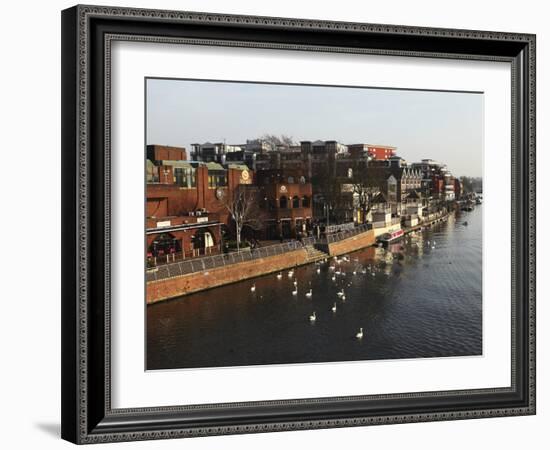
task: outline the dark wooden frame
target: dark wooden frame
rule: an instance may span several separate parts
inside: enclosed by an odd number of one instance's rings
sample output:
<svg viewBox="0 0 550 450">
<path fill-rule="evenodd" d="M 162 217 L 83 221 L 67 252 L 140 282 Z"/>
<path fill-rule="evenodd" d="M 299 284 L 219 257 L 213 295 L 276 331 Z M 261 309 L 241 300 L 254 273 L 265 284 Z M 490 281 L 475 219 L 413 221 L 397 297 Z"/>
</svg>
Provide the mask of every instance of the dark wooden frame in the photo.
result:
<svg viewBox="0 0 550 450">
<path fill-rule="evenodd" d="M 367 24 L 90 6 L 76 6 L 62 12 L 62 415 L 62 437 L 76 443 L 87 443 L 364 425 L 535 414 L 535 36 L 527 34 L 425 28 Z M 158 42 L 190 42 L 199 45 L 215 45 L 446 58 L 509 61 L 512 66 L 512 322 L 512 385 L 504 388 L 312 399 L 292 399 L 287 401 L 126 409 L 112 409 L 110 399 L 110 108 L 110 43 L 114 40 L 138 40 Z"/>
</svg>

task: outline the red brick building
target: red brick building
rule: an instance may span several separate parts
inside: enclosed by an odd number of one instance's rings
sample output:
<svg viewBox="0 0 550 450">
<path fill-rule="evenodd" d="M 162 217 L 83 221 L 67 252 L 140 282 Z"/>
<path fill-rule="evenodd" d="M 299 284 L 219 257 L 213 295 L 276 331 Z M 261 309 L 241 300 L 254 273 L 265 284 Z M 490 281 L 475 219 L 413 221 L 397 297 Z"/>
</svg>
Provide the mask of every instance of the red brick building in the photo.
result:
<svg viewBox="0 0 550 450">
<path fill-rule="evenodd" d="M 181 147 L 168 146 L 158 145 L 147 145 L 147 159 L 153 162 L 157 161 L 168 160 L 187 160 L 187 153 L 185 148 Z"/>
<path fill-rule="evenodd" d="M 268 239 L 293 238 L 305 235 L 311 229 L 313 212 L 312 201 L 312 185 L 300 171 L 265 170 L 257 172 L 257 182 L 260 198 L 260 205 L 265 214 L 264 238 Z"/>
<path fill-rule="evenodd" d="M 230 216 L 223 202 L 239 184 L 252 184 L 254 174 L 245 166 L 236 164 L 225 166 L 215 163 L 191 162 L 183 160 L 170 160 L 156 159 L 147 161 L 146 216 L 146 233 L 148 257 L 166 259 L 177 257 L 183 258 L 215 253 L 221 251 L 222 227 L 230 224 Z M 166 156 L 185 156 L 185 149 L 148 146 L 148 154 L 156 158 Z"/>
<path fill-rule="evenodd" d="M 372 145 L 368 144 L 368 154 L 372 159 L 377 160 L 386 160 L 396 155 L 396 147 L 386 146 Z"/>
</svg>

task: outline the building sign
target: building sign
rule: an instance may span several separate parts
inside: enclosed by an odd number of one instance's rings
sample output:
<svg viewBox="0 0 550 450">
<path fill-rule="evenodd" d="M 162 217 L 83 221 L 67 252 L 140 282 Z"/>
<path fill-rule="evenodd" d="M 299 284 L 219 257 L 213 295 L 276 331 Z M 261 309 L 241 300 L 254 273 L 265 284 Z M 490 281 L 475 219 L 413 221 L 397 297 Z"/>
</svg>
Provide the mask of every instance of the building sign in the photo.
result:
<svg viewBox="0 0 550 450">
<path fill-rule="evenodd" d="M 161 222 L 157 222 L 156 226 L 158 227 L 156 228 L 169 227 L 171 226 L 171 221 L 159 221 Z"/>
<path fill-rule="evenodd" d="M 197 221 L 197 223 L 201 223 L 208 222 L 208 217 L 197 217 L 196 223 Z"/>
<path fill-rule="evenodd" d="M 250 177 L 249 172 L 247 170 L 243 170 L 241 173 L 241 178 L 245 183 L 249 181 Z"/>
<path fill-rule="evenodd" d="M 285 185 L 281 185 L 280 187 L 280 191 L 281 193 L 285 193 L 287 190 L 287 189 Z"/>
</svg>

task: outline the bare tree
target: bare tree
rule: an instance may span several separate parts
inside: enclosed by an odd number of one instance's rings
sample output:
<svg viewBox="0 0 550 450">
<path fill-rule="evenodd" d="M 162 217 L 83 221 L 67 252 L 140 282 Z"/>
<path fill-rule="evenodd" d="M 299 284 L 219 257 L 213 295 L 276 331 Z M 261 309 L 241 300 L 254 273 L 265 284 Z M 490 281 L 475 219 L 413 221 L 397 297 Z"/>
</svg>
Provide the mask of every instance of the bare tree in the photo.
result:
<svg viewBox="0 0 550 450">
<path fill-rule="evenodd" d="M 235 226 L 237 247 L 237 251 L 240 251 L 241 235 L 243 228 L 248 227 L 254 230 L 260 230 L 263 224 L 263 214 L 259 206 L 257 190 L 250 186 L 242 185 L 238 185 L 231 193 L 222 199 L 222 203 L 230 214 Z"/>
<path fill-rule="evenodd" d="M 332 216 L 341 206 L 343 198 L 342 195 L 342 183 L 340 179 L 334 175 L 332 167 L 328 164 L 318 167 L 311 180 L 318 202 L 322 204 L 323 208 L 323 216 L 327 217 L 330 221 Z"/>
<path fill-rule="evenodd" d="M 357 161 L 352 166 L 349 178 L 349 182 L 352 186 L 353 192 L 357 196 L 359 209 L 360 209 L 362 218 L 362 223 L 366 223 L 366 218 L 372 208 L 373 200 L 379 193 L 385 189 L 386 178 L 387 174 L 384 169 L 372 168 L 367 168 L 365 163 L 361 161 Z"/>
<path fill-rule="evenodd" d="M 277 146 L 282 145 L 289 146 L 294 145 L 294 141 L 291 136 L 283 135 L 279 136 L 265 133 L 267 134 L 262 135 L 259 139 L 265 141 L 271 146 L 272 150 L 276 150 Z"/>
</svg>

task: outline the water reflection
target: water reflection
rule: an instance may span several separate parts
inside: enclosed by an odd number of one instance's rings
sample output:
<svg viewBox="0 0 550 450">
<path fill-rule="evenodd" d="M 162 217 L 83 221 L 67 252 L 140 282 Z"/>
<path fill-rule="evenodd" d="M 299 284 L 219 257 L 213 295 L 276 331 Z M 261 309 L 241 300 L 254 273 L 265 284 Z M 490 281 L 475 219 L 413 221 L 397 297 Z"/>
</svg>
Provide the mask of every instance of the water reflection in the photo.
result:
<svg viewBox="0 0 550 450">
<path fill-rule="evenodd" d="M 318 362 L 377 359 L 480 355 L 482 346 L 481 323 L 482 319 L 481 278 L 481 206 L 474 211 L 407 236 L 387 248 L 371 247 L 337 258 L 283 272 L 280 277 L 274 274 L 198 293 L 147 307 L 147 369 Z M 356 337 L 362 327 L 363 338 Z"/>
</svg>

